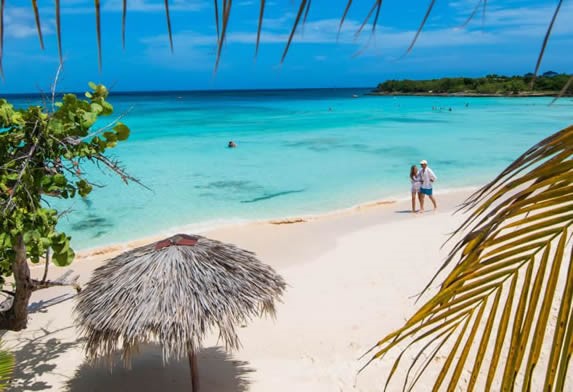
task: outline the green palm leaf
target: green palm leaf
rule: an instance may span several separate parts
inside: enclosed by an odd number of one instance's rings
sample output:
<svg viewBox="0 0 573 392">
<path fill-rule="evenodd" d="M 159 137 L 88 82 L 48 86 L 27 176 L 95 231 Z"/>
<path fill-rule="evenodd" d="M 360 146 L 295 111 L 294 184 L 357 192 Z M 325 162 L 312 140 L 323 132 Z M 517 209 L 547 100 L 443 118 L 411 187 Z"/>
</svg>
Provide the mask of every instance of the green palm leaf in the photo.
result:
<svg viewBox="0 0 573 392">
<path fill-rule="evenodd" d="M 418 350 L 417 358 L 425 351 L 427 364 L 441 352 L 448 352 L 435 381 L 435 390 L 446 384 L 449 391 L 459 387 L 466 390 L 498 388 L 502 390 L 529 390 L 542 353 L 548 357 L 543 364 L 545 390 L 564 390 L 567 371 L 573 348 L 573 246 L 570 240 L 573 230 L 573 125 L 538 143 L 515 161 L 494 180 L 470 197 L 462 208 L 473 211 L 453 235 L 465 234 L 455 246 L 438 272 L 450 269 L 439 289 L 401 328 L 382 339 L 370 351 L 376 351 L 366 365 L 392 351 L 400 352 L 387 381 L 394 376 L 400 360 L 408 350 Z M 409 370 L 404 382 L 404 388 L 412 388 L 419 376 L 411 379 Z M 445 335 L 449 341 L 437 347 L 431 341 L 438 342 Z M 465 371 L 470 377 L 460 377 Z"/>
<path fill-rule="evenodd" d="M 14 368 L 15 363 L 13 354 L 7 351 L 1 350 L 1 342 L 0 345 L 0 391 L 4 390 L 8 384 L 11 379 Z"/>
</svg>

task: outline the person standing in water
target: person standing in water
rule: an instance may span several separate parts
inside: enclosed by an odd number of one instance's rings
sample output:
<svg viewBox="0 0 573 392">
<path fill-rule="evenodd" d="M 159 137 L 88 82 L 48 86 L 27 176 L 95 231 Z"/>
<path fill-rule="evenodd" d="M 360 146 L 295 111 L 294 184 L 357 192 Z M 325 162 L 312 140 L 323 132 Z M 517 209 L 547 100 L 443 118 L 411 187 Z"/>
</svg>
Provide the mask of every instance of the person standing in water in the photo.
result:
<svg viewBox="0 0 573 392">
<path fill-rule="evenodd" d="M 416 198 L 420 198 L 419 191 L 420 193 L 421 181 L 417 166 L 412 164 L 410 172 L 411 188 L 411 194 L 412 212 L 415 213 L 416 211 Z"/>
<path fill-rule="evenodd" d="M 424 212 L 424 206 L 425 196 L 428 196 L 433 204 L 434 210 L 437 209 L 437 204 L 435 199 L 433 195 L 433 184 L 437 179 L 437 177 L 431 169 L 429 168 L 426 160 L 422 160 L 420 163 L 422 168 L 419 173 L 421 184 L 419 196 L 420 196 L 420 212 Z"/>
</svg>

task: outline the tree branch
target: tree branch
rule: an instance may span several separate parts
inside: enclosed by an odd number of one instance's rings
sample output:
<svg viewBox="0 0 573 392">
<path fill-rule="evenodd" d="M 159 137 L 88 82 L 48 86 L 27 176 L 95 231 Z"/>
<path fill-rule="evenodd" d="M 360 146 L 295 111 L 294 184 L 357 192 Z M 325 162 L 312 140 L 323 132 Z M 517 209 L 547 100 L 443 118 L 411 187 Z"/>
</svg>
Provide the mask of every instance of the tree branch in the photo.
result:
<svg viewBox="0 0 573 392">
<path fill-rule="evenodd" d="M 55 280 L 37 280 L 33 279 L 31 280 L 32 286 L 32 291 L 35 291 L 51 287 L 60 286 L 70 286 L 74 288 L 78 294 L 81 290 L 81 288 L 77 281 L 80 275 L 76 275 L 70 278 L 67 278 L 74 272 L 71 270 L 69 270 Z"/>
</svg>

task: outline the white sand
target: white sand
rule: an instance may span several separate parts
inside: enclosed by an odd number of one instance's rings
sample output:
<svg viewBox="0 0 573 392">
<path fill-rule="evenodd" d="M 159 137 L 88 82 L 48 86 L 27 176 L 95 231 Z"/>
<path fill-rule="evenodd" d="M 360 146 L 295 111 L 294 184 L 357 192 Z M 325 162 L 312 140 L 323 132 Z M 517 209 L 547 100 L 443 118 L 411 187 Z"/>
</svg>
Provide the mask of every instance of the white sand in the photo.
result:
<svg viewBox="0 0 573 392">
<path fill-rule="evenodd" d="M 378 360 L 356 378 L 356 372 L 365 362 L 357 360 L 372 344 L 401 324 L 416 308 L 412 297 L 422 289 L 446 256 L 447 250 L 439 250 L 448 234 L 460 224 L 464 216 L 451 214 L 455 208 L 469 193 L 462 192 L 439 196 L 439 212 L 416 215 L 408 213 L 409 201 L 376 206 L 349 213 L 334 215 L 302 223 L 276 225 L 259 223 L 223 229 L 208 233 L 210 237 L 233 243 L 256 252 L 262 260 L 276 268 L 289 284 L 283 303 L 278 306 L 276 320 L 255 320 L 239 331 L 243 348 L 229 355 L 218 345 L 215 337 L 209 338 L 199 356 L 200 385 L 202 392 L 253 391 L 380 391 L 392 363 Z M 18 366 L 12 391 L 49 390 L 66 391 L 190 391 L 189 372 L 186 360 L 163 367 L 158 346 L 146 347 L 133 363 L 131 371 L 118 366 L 111 372 L 105 368 L 87 365 L 72 322 L 73 291 L 68 288 L 54 288 L 33 293 L 28 330 L 18 333 L 8 332 L 3 338 L 6 347 L 16 353 Z M 92 270 L 101 264 L 102 256 L 93 256 L 73 263 L 72 269 L 81 274 L 80 282 L 88 281 Z M 53 267 L 50 274 L 54 278 L 62 272 Z"/>
</svg>

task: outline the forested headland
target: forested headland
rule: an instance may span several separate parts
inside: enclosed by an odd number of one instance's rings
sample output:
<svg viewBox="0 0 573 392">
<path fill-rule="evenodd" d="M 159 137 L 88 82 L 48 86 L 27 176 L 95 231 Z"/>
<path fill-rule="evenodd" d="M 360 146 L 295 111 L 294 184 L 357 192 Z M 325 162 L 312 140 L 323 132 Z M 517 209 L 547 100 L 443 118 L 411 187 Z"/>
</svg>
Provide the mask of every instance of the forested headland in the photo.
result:
<svg viewBox="0 0 573 392">
<path fill-rule="evenodd" d="M 530 73 L 522 76 L 507 76 L 492 74 L 480 78 L 458 77 L 450 77 L 427 80 L 388 80 L 378 85 L 372 94 L 381 95 L 448 95 L 471 96 L 548 96 L 557 95 L 569 81 L 571 75 L 549 71 L 533 79 L 534 75 Z M 564 95 L 573 96 L 573 83 L 570 83 Z"/>
</svg>

